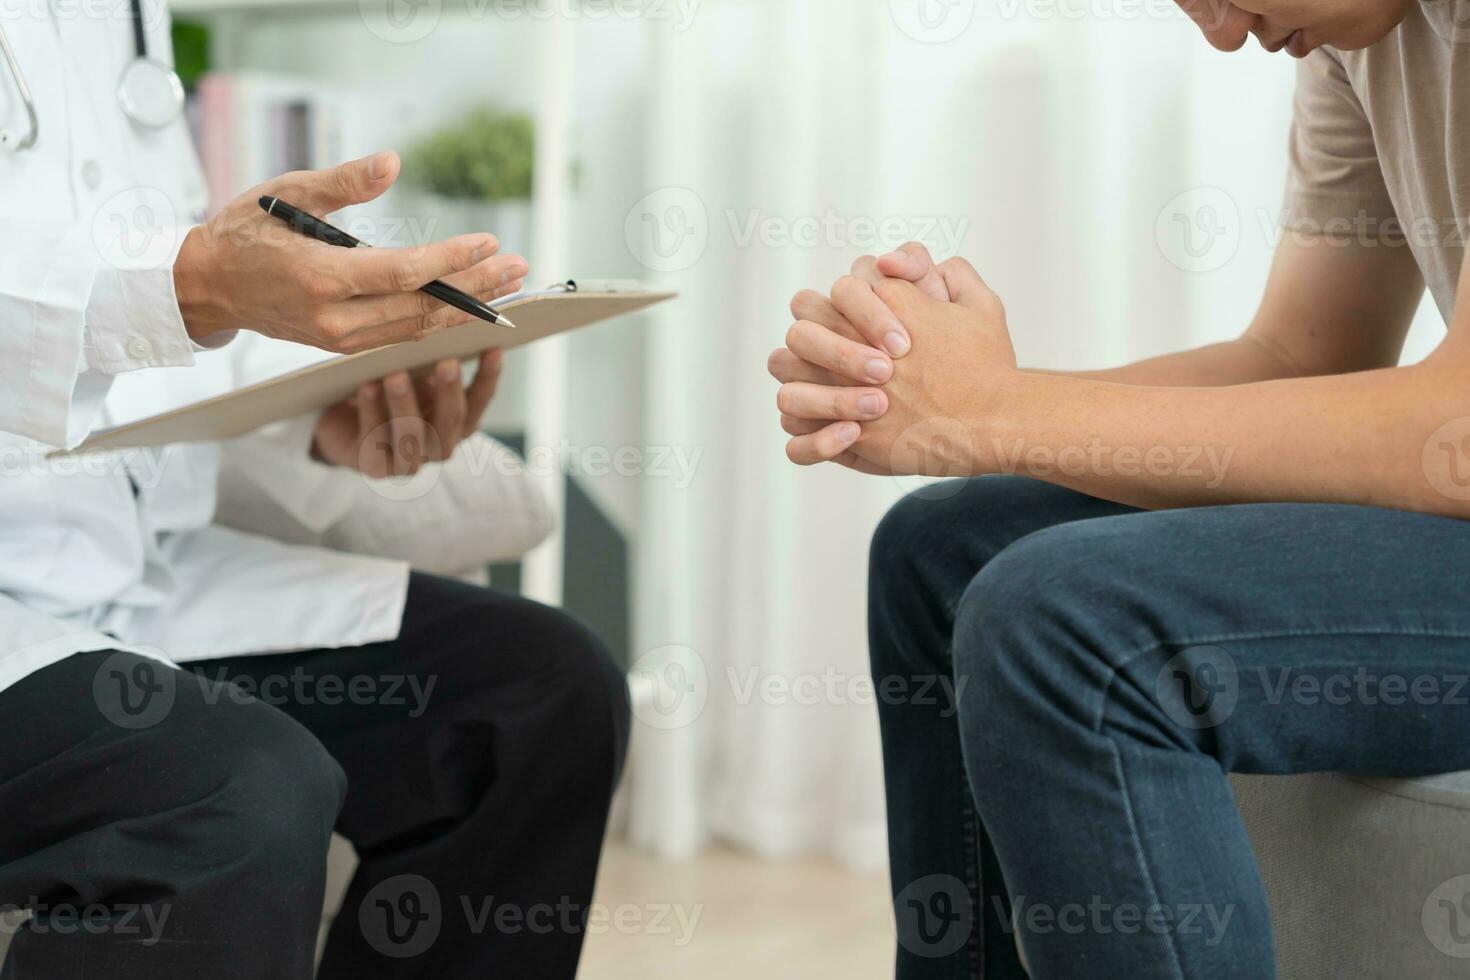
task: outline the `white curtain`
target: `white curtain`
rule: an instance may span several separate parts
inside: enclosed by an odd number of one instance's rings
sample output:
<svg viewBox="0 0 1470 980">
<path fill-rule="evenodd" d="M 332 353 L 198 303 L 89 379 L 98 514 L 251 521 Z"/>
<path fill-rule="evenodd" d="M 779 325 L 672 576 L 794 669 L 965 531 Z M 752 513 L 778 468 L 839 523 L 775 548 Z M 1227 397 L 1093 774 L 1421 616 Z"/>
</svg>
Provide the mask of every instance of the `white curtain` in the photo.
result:
<svg viewBox="0 0 1470 980">
<path fill-rule="evenodd" d="M 785 462 L 765 359 L 789 326 L 788 299 L 801 287 L 827 288 L 859 254 L 922 235 L 941 253 L 969 256 L 1005 300 L 1022 362 L 1048 366 L 1098 366 L 1230 335 L 1246 325 L 1265 277 L 1282 187 L 1292 68 L 1284 58 L 1215 54 L 1170 5 L 1129 1 L 703 0 L 686 31 L 657 18 L 645 25 L 648 120 L 643 187 L 629 193 L 628 236 L 656 280 L 681 290 L 682 300 L 657 315 L 646 353 L 645 434 L 648 442 L 702 451 L 699 477 L 688 489 L 650 480 L 643 493 L 638 560 L 637 679 L 665 681 L 663 698 L 641 708 L 631 814 L 633 838 L 672 855 L 717 837 L 770 857 L 819 852 L 859 867 L 884 862 L 882 778 L 872 692 L 864 687 L 866 546 L 875 523 L 911 481 L 868 479 L 835 469 L 798 470 Z"/>
</svg>

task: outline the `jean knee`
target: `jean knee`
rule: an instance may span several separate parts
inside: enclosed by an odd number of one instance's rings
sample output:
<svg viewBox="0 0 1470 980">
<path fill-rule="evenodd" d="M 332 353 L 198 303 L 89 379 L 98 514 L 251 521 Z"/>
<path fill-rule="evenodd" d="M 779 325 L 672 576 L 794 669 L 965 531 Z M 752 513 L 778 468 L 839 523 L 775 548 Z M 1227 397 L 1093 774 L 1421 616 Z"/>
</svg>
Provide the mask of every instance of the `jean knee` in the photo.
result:
<svg viewBox="0 0 1470 980">
<path fill-rule="evenodd" d="M 870 590 L 875 598 L 885 598 L 892 594 L 905 596 L 916 577 L 917 566 L 928 557 L 942 540 L 951 536 L 956 521 L 964 519 L 967 505 L 956 504 L 960 498 L 972 496 L 981 489 L 981 481 L 955 480 L 937 484 L 909 493 L 890 508 L 878 524 L 871 540 L 869 552 Z"/>
<path fill-rule="evenodd" d="M 933 650 L 921 642 L 914 644 L 915 624 L 933 619 L 932 610 L 943 603 L 932 561 L 953 537 L 958 522 L 974 522 L 968 501 L 984 491 L 984 480 L 953 480 L 912 492 L 892 506 L 877 526 L 870 543 L 868 574 L 869 651 L 871 672 L 875 679 L 939 669 L 942 651 Z M 909 661 L 933 657 L 929 664 Z"/>
<path fill-rule="evenodd" d="M 1080 713 L 1111 675 L 1094 644 L 1086 641 L 1087 622 L 1078 612 L 1086 596 L 1094 590 L 1094 568 L 1080 546 L 1076 525 L 1063 525 L 1032 534 L 1003 550 L 972 579 L 958 606 L 954 633 L 954 661 L 961 724 L 968 755 L 975 766 L 988 767 L 1010 763 L 1034 741 L 1035 726 Z"/>
</svg>

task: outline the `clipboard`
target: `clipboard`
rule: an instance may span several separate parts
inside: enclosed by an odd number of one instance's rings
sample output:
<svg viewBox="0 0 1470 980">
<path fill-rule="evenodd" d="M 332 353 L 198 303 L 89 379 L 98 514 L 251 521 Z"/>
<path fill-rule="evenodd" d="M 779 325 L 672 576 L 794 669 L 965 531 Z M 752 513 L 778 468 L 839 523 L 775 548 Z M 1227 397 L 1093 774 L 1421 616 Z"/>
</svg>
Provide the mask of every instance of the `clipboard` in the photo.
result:
<svg viewBox="0 0 1470 980">
<path fill-rule="evenodd" d="M 476 320 L 414 341 L 335 358 L 287 374 L 161 414 L 96 432 L 74 449 L 52 452 L 54 458 L 100 451 L 159 447 L 173 444 L 221 441 L 239 437 L 272 423 L 321 410 L 351 397 L 362 385 L 403 370 L 418 378 L 428 373 L 439 360 L 469 361 L 492 349 L 512 349 L 557 334 L 634 313 L 675 297 L 676 293 L 647 291 L 622 285 L 569 282 L 543 291 L 518 293 L 495 303 L 495 310 L 513 315 L 516 330 Z"/>
</svg>

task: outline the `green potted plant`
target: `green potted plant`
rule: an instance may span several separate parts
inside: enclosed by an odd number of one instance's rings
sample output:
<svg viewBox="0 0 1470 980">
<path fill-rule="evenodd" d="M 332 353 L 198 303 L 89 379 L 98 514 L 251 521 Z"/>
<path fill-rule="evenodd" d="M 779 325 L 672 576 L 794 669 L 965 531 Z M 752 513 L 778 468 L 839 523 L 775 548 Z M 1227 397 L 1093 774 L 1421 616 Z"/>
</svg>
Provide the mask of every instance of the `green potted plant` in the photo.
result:
<svg viewBox="0 0 1470 980">
<path fill-rule="evenodd" d="M 438 200 L 432 211 L 441 215 L 436 236 L 486 230 L 498 236 L 505 250 L 527 255 L 530 249 L 531 203 L 535 155 L 535 136 L 533 120 L 524 113 L 502 111 L 489 106 L 478 106 L 412 145 L 405 155 L 403 176 L 409 187 Z"/>
</svg>

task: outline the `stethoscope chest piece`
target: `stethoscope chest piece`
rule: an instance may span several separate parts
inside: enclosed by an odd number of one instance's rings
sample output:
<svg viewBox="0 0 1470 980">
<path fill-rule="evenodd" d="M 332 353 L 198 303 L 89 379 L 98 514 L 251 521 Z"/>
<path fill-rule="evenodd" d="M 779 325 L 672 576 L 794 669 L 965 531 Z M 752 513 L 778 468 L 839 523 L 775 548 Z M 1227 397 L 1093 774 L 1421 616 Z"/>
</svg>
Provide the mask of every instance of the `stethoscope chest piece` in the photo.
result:
<svg viewBox="0 0 1470 980">
<path fill-rule="evenodd" d="M 147 42 L 141 0 L 130 0 L 136 55 L 123 71 L 117 86 L 116 97 L 125 116 L 137 125 L 151 129 L 161 129 L 174 123 L 183 113 L 186 99 L 183 85 L 177 73 L 164 63 L 148 56 Z M 0 150 L 15 152 L 32 148 L 37 142 L 39 131 L 35 102 L 3 27 L 0 22 L 0 56 L 4 61 L 28 118 L 29 129 L 24 136 L 19 136 L 0 127 Z"/>
<path fill-rule="evenodd" d="M 185 92 L 179 76 L 166 65 L 148 57 L 137 57 L 130 62 L 123 72 L 117 87 L 117 98 L 124 114 L 131 120 L 141 126 L 156 129 L 170 125 L 181 115 L 185 102 Z"/>
</svg>

